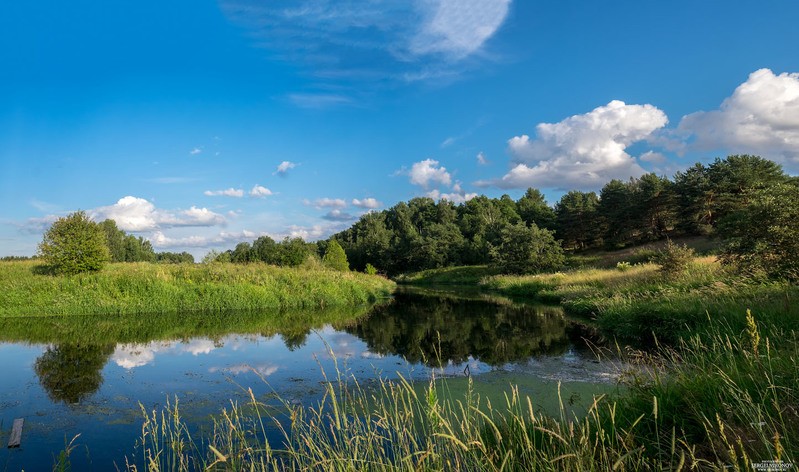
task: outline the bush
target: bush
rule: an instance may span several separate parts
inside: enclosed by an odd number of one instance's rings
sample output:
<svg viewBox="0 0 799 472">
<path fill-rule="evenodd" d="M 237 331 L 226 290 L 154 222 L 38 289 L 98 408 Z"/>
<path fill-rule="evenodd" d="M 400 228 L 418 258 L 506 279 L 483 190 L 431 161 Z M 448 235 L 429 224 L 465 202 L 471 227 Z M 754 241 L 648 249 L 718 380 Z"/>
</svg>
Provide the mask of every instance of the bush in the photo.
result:
<svg viewBox="0 0 799 472">
<path fill-rule="evenodd" d="M 491 255 L 494 265 L 504 272 L 517 274 L 539 272 L 558 269 L 563 265 L 565 259 L 561 245 L 554 239 L 553 232 L 544 229 L 540 229 L 534 224 L 528 227 L 523 221 L 513 225 L 507 225 L 501 232 L 499 245 L 491 248 Z"/>
<path fill-rule="evenodd" d="M 39 245 L 39 253 L 56 274 L 74 274 L 91 271 L 99 271 L 110 260 L 110 256 L 105 233 L 99 225 L 91 220 L 84 211 L 78 211 L 55 221 L 43 236 L 43 240 Z"/>
<path fill-rule="evenodd" d="M 346 272 L 349 271 L 349 266 L 345 252 L 339 243 L 335 240 L 331 240 L 327 246 L 325 254 L 323 258 L 323 262 L 326 266 L 335 270 Z"/>
<path fill-rule="evenodd" d="M 674 276 L 682 274 L 688 267 L 695 256 L 695 251 L 684 244 L 680 245 L 676 244 L 672 241 L 668 240 L 666 246 L 658 252 L 658 256 L 656 258 L 656 262 L 661 266 L 660 271 L 669 276 Z"/>
<path fill-rule="evenodd" d="M 367 263 L 365 267 L 364 272 L 369 275 L 376 275 L 377 271 L 376 267 L 371 264 L 372 263 Z"/>
</svg>

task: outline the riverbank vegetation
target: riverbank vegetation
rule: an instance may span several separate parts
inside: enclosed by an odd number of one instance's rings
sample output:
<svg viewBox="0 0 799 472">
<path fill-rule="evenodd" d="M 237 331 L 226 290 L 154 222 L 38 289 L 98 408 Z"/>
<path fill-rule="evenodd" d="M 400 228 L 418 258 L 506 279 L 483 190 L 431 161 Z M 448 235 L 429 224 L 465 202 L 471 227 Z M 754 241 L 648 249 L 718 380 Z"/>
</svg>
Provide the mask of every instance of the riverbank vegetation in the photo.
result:
<svg viewBox="0 0 799 472">
<path fill-rule="evenodd" d="M 535 401 L 511 386 L 503 402 L 491 403 L 470 388 L 462 395 L 451 394 L 446 383 L 432 379 L 424 389 L 402 379 L 367 387 L 339 372 L 325 386 L 325 397 L 312 408 L 281 402 L 268 405 L 252 397 L 248 405 L 233 405 L 215 418 L 212 433 L 199 442 L 193 441 L 176 403 L 157 411 L 142 411 L 145 417 L 141 440 L 128 462 L 129 470 L 138 470 L 136 464 L 154 471 L 169 470 L 572 470 L 748 470 L 770 464 L 773 470 L 790 467 L 799 456 L 799 418 L 796 407 L 799 397 L 799 374 L 794 363 L 798 353 L 795 340 L 760 332 L 760 323 L 750 314 L 749 329 L 734 337 L 722 331 L 707 341 L 692 336 L 653 363 L 639 357 L 639 368 L 630 370 L 624 382 L 626 389 L 619 395 L 599 395 L 593 399 L 585 416 L 571 414 L 568 399 L 560 397 L 560 415 L 546 415 L 534 408 Z"/>
<path fill-rule="evenodd" d="M 345 305 L 352 306 L 371 302 L 390 295 L 395 283 L 378 276 L 330 270 L 315 265 L 308 268 L 281 268 L 261 263 L 239 264 L 175 264 L 123 263 L 109 264 L 102 271 L 67 275 L 41 274 L 41 261 L 0 261 L 0 316 L 88 315 L 93 314 L 130 314 L 176 312 L 219 312 L 231 310 L 256 310 L 311 309 Z"/>
</svg>

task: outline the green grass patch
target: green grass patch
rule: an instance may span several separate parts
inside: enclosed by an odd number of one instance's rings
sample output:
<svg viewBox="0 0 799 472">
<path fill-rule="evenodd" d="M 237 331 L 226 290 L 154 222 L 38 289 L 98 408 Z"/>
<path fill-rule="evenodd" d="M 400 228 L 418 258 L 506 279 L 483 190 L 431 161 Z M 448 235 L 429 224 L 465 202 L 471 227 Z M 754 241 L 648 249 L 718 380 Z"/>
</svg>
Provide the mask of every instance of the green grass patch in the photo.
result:
<svg viewBox="0 0 799 472">
<path fill-rule="evenodd" d="M 27 316 L 201 312 L 317 309 L 338 306 L 353 306 L 372 302 L 390 295 L 396 284 L 379 276 L 319 269 L 281 268 L 260 263 L 244 264 L 191 264 L 167 265 L 148 263 L 121 263 L 109 265 L 101 272 L 64 276 L 47 275 L 36 261 L 2 261 L 0 265 L 0 317 Z"/>
<path fill-rule="evenodd" d="M 476 285 L 481 280 L 486 277 L 495 275 L 500 273 L 497 268 L 486 266 L 460 266 L 425 270 L 412 273 L 399 275 L 395 279 L 397 283 L 415 285 Z"/>
<path fill-rule="evenodd" d="M 745 327 L 745 308 L 757 309 L 761 320 L 776 329 L 791 329 L 799 320 L 799 305 L 791 301 L 799 299 L 799 287 L 779 282 L 761 282 L 749 280 L 726 270 L 711 256 L 695 259 L 683 273 L 673 277 L 663 273 L 652 263 L 634 265 L 624 269 L 585 269 L 559 273 L 524 276 L 492 276 L 481 281 L 483 287 L 508 295 L 532 297 L 545 301 L 560 303 L 569 315 L 595 320 L 605 336 L 636 345 L 653 347 L 656 341 L 675 345 L 681 338 L 706 331 L 713 321 L 723 321 L 732 332 L 739 332 Z"/>
</svg>

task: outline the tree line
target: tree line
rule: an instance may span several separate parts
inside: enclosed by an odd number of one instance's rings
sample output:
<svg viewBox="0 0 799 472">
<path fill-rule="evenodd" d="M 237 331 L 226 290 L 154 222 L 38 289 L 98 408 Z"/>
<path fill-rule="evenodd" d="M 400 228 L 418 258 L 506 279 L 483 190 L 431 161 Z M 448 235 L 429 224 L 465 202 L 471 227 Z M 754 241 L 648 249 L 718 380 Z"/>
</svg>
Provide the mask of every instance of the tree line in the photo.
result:
<svg viewBox="0 0 799 472">
<path fill-rule="evenodd" d="M 480 264 L 497 264 L 509 272 L 530 272 L 556 266 L 561 259 L 551 242 L 557 240 L 564 251 L 600 248 L 613 249 L 684 235 L 720 236 L 726 239 L 743 238 L 756 219 L 764 232 L 770 214 L 764 209 L 758 217 L 742 215 L 757 200 L 769 195 L 778 195 L 780 204 L 768 208 L 782 211 L 785 222 L 796 216 L 799 199 L 797 178 L 788 176 L 778 164 L 757 156 L 733 155 L 706 165 L 698 163 L 684 171 L 676 173 L 672 179 L 651 173 L 625 181 L 613 179 L 598 192 L 570 191 L 551 207 L 538 189 L 530 188 L 517 201 L 506 195 L 496 198 L 479 196 L 458 205 L 446 200 L 435 201 L 430 198 L 414 198 L 383 211 L 367 213 L 348 229 L 332 236 L 344 249 L 353 268 L 361 271 L 369 264 L 390 275 L 439 267 Z M 758 242 L 749 240 L 736 243 L 750 252 Z M 786 230 L 779 237 L 787 245 L 794 232 Z"/>
</svg>

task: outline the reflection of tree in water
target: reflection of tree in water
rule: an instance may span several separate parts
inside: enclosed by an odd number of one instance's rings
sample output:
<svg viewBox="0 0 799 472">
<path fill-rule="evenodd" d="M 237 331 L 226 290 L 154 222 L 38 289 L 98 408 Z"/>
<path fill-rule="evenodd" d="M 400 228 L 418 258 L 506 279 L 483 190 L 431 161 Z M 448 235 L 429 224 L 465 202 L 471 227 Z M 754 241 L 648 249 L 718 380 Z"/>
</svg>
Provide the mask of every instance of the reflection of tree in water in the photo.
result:
<svg viewBox="0 0 799 472">
<path fill-rule="evenodd" d="M 103 383 L 101 371 L 114 350 L 114 344 L 96 345 L 83 345 L 70 343 L 51 346 L 36 360 L 34 368 L 42 386 L 53 401 L 59 401 L 69 404 L 80 402 L 95 393 Z"/>
<path fill-rule="evenodd" d="M 526 359 L 537 354 L 555 354 L 564 352 L 569 343 L 565 320 L 558 308 L 500 305 L 483 301 L 466 300 L 448 297 L 423 296 L 407 293 L 398 293 L 393 304 L 377 307 L 370 315 L 346 330 L 364 340 L 372 351 L 382 354 L 399 354 L 411 362 L 424 362 L 430 365 L 438 365 L 438 359 L 445 363 L 450 360 L 457 363 L 466 361 L 470 355 L 474 358 L 493 365 Z"/>
<path fill-rule="evenodd" d="M 307 340 L 307 337 L 310 332 L 310 329 L 294 329 L 282 331 L 279 334 L 286 347 L 289 351 L 293 351 L 304 346 Z"/>
</svg>

